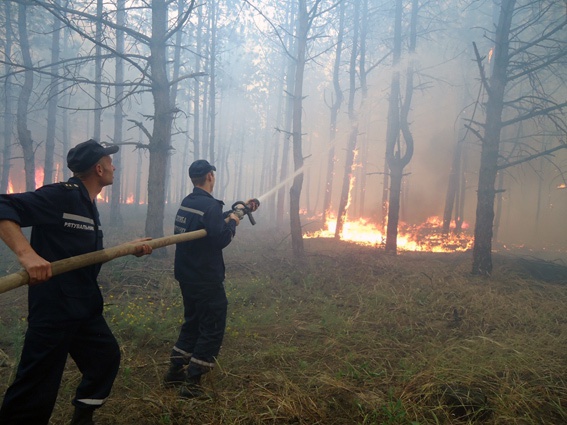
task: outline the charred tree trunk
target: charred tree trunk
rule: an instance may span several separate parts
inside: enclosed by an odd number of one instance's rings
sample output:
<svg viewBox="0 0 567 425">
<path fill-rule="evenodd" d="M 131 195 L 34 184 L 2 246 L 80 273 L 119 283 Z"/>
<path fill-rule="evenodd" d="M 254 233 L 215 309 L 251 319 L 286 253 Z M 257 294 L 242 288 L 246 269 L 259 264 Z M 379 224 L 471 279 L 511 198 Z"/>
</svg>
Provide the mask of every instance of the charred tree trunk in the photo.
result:
<svg viewBox="0 0 567 425">
<path fill-rule="evenodd" d="M 200 143 L 200 122 L 201 118 L 200 113 L 200 81 L 195 77 L 193 84 L 193 151 L 195 160 L 201 158 Z M 196 48 L 195 61 L 195 72 L 198 73 L 201 71 L 202 40 L 202 9 L 200 6 L 197 10 Z"/>
<path fill-rule="evenodd" d="M 341 236 L 349 205 L 351 188 L 354 176 L 353 169 L 359 126 L 358 119 L 358 115 L 355 109 L 356 79 L 356 64 L 358 56 L 359 28 L 360 2 L 354 2 L 353 24 L 354 28 L 353 33 L 349 71 L 349 97 L 348 110 L 350 125 L 350 129 L 346 152 L 345 164 L 341 194 L 337 216 L 335 232 L 335 238 L 339 239 Z"/>
<path fill-rule="evenodd" d="M 30 49 L 27 28 L 27 6 L 24 2 L 18 4 L 18 24 L 21 54 L 25 68 L 24 75 L 24 80 L 18 100 L 17 111 L 17 131 L 20 144 L 22 148 L 23 154 L 25 174 L 26 191 L 31 191 L 35 190 L 35 155 L 32 137 L 27 125 L 28 110 L 28 106 L 33 86 L 33 66 L 30 53 Z"/>
<path fill-rule="evenodd" d="M 454 209 L 456 210 L 456 204 L 458 197 L 458 192 L 460 188 L 461 169 L 462 147 L 462 140 L 457 141 L 453 155 L 452 164 L 448 180 L 448 184 L 443 219 L 443 233 L 450 233 L 450 226 Z"/>
<path fill-rule="evenodd" d="M 12 78 L 10 77 L 11 67 L 7 60 L 4 65 L 4 72 L 6 76 L 4 84 L 4 137 L 2 149 L 2 169 L 0 181 L 0 193 L 6 193 L 8 190 L 9 180 L 9 176 L 11 165 L 12 139 L 13 119 Z M 11 57 L 13 39 L 12 28 L 12 2 L 4 2 L 5 18 L 4 24 L 5 32 L 5 55 L 7 59 Z"/>
<path fill-rule="evenodd" d="M 217 13 L 216 0 L 211 0 L 210 3 L 211 8 L 210 11 L 210 24 L 209 28 L 210 34 L 210 55 L 209 59 L 210 69 L 209 79 L 210 83 L 209 86 L 209 118 L 210 122 L 209 133 L 209 149 L 208 156 L 211 163 L 215 163 L 216 110 L 216 45 L 217 41 L 216 39 Z"/>
<path fill-rule="evenodd" d="M 93 138 L 100 142 L 101 138 L 102 105 L 102 90 L 101 86 L 102 78 L 102 55 L 101 57 L 102 30 L 103 0 L 97 0 L 97 10 L 96 14 L 97 18 L 96 23 L 96 29 L 95 38 L 97 42 L 95 49 L 95 74 L 94 97 L 94 121 Z"/>
<path fill-rule="evenodd" d="M 487 86 L 488 98 L 486 105 L 486 116 L 485 131 L 482 141 L 480 167 L 478 184 L 476 218 L 474 234 L 473 260 L 472 273 L 479 275 L 490 275 L 492 271 L 492 243 L 494 216 L 495 184 L 498 168 L 498 160 L 505 88 L 507 80 L 507 71 L 509 59 L 508 51 L 509 47 L 509 34 L 516 0 L 501 0 L 500 14 L 496 31 L 493 70 Z M 481 60 L 477 56 L 477 61 Z"/>
<path fill-rule="evenodd" d="M 277 227 L 283 227 L 284 220 L 286 193 L 289 164 L 290 142 L 292 127 L 294 100 L 292 96 L 295 84 L 295 77 L 294 73 L 296 64 L 294 58 L 290 57 L 288 60 L 286 75 L 286 87 L 285 94 L 286 98 L 285 105 L 285 115 L 283 127 L 284 141 L 282 149 L 282 158 L 279 179 L 281 187 L 278 191 L 276 207 L 276 221 Z M 289 25 L 289 35 L 287 38 L 287 52 L 295 51 L 296 40 L 294 40 L 292 26 L 296 19 L 297 11 L 294 6 L 298 3 L 294 2 L 290 2 Z"/>
<path fill-rule="evenodd" d="M 165 200 L 165 193 L 163 189 L 166 177 L 167 160 L 171 146 L 171 132 L 173 116 L 173 111 L 171 107 L 169 84 L 166 66 L 167 62 L 167 41 L 166 37 L 167 25 L 167 4 L 165 0 L 152 0 L 152 32 L 150 44 L 151 55 L 149 60 L 152 76 L 152 92 L 155 110 L 153 131 L 151 135 L 149 151 L 148 203 L 145 231 L 146 235 L 154 238 L 163 236 L 163 227 Z"/>
<path fill-rule="evenodd" d="M 61 23 L 57 18 L 53 17 L 51 52 L 51 77 L 47 108 L 47 127 L 45 147 L 44 176 L 43 184 L 53 183 L 54 173 L 54 159 L 56 122 L 58 102 L 58 95 L 59 89 L 57 76 L 59 72 L 60 41 Z M 60 0 L 53 0 L 58 8 Z"/>
<path fill-rule="evenodd" d="M 309 30 L 309 17 L 306 4 L 306 0 L 299 0 L 299 8 L 296 34 L 297 38 L 296 63 L 294 82 L 293 103 L 293 149 L 294 169 L 296 173 L 290 192 L 290 216 L 291 238 L 293 253 L 297 258 L 301 258 L 304 253 L 304 249 L 300 217 L 299 213 L 300 207 L 300 199 L 304 176 L 303 171 L 302 136 L 303 89 L 304 70 L 305 66 L 307 38 Z"/>
<path fill-rule="evenodd" d="M 397 253 L 397 240 L 399 217 L 401 186 L 403 175 L 403 170 L 413 157 L 414 141 L 409 126 L 408 118 L 413 92 L 413 61 L 412 57 L 416 48 L 417 34 L 418 0 L 412 0 L 409 48 L 408 54 L 410 58 L 406 73 L 406 83 L 405 98 L 401 108 L 399 108 L 400 80 L 399 72 L 395 71 L 392 83 L 392 89 L 390 103 L 389 120 L 392 119 L 391 132 L 388 138 L 388 143 L 386 154 L 390 171 L 390 185 L 387 233 L 385 251 L 393 254 Z M 394 57 L 399 61 L 401 54 L 401 36 L 402 0 L 397 0 L 395 31 L 395 44 Z M 402 140 L 405 144 L 405 150 L 402 145 Z"/>
<path fill-rule="evenodd" d="M 365 107 L 368 94 L 367 76 L 368 72 L 366 65 L 367 38 L 368 32 L 368 0 L 363 0 L 361 4 L 361 14 L 359 59 L 360 90 L 361 92 L 360 112 L 359 123 L 361 120 L 363 127 L 367 126 L 368 115 Z M 363 130 L 363 134 L 359 150 L 360 166 L 358 167 L 357 190 L 358 197 L 357 208 L 358 216 L 365 216 L 365 205 L 367 177 L 366 173 L 369 155 L 368 154 L 369 146 L 367 132 Z"/>
<path fill-rule="evenodd" d="M 113 141 L 117 144 L 121 144 L 123 137 L 123 126 L 124 114 L 122 106 L 124 73 L 124 63 L 122 57 L 116 56 L 115 79 L 116 84 L 115 91 L 114 130 Z M 122 152 L 119 150 L 113 157 L 113 162 L 115 167 L 114 180 L 112 187 L 110 206 L 112 220 L 111 222 L 113 227 L 118 227 L 122 225 L 123 221 L 120 209 L 120 201 L 122 190 L 122 179 L 123 175 L 122 164 Z M 117 11 L 116 22 L 119 27 L 123 27 L 125 23 L 125 0 L 117 0 Z M 124 32 L 119 29 L 116 32 L 116 50 L 121 56 L 124 52 Z"/>
<path fill-rule="evenodd" d="M 329 140 L 330 148 L 328 153 L 328 157 L 325 184 L 325 194 L 323 202 L 323 209 L 324 219 L 327 220 L 330 212 L 332 195 L 333 179 L 335 171 L 335 149 L 337 126 L 337 120 L 339 111 L 344 98 L 340 83 L 340 75 L 339 77 L 343 45 L 345 2 L 341 2 L 339 13 L 339 29 L 337 37 L 337 41 L 335 51 L 335 59 L 333 69 L 333 83 L 335 98 L 330 107 L 330 129 Z"/>
</svg>

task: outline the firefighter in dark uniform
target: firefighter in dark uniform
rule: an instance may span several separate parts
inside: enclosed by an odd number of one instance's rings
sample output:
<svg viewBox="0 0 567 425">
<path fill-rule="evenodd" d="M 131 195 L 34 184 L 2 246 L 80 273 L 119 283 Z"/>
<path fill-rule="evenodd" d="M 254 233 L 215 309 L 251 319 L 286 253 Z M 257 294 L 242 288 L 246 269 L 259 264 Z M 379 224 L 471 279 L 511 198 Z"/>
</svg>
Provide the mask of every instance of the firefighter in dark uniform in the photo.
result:
<svg viewBox="0 0 567 425">
<path fill-rule="evenodd" d="M 72 402 L 76 409 L 71 424 L 76 425 L 92 424 L 93 411 L 102 405 L 109 394 L 119 367 L 120 357 L 119 347 L 103 316 L 103 300 L 97 281 L 100 264 L 85 267 L 52 277 L 50 262 L 102 249 L 103 235 L 95 200 L 103 187 L 112 184 L 114 171 L 110 155 L 118 151 L 118 146 L 104 147 L 92 139 L 71 149 L 67 157 L 68 166 L 74 174 L 67 182 L 46 185 L 33 192 L 7 195 L 0 195 L 0 237 L 16 255 L 30 277 L 28 296 L 28 327 L 15 380 L 7 390 L 0 411 L 0 425 L 47 425 L 54 406 L 68 353 L 74 361 L 83 375 Z M 33 226 L 29 243 L 22 233 L 21 227 Z M 138 256 L 151 253 L 151 247 L 144 244 L 139 247 Z"/>
<path fill-rule="evenodd" d="M 233 239 L 240 218 L 235 213 L 222 211 L 224 203 L 211 195 L 215 182 L 215 167 L 205 160 L 197 160 L 189 167 L 189 175 L 194 186 L 193 192 L 183 200 L 176 216 L 174 232 L 177 234 L 206 228 L 207 237 L 177 244 L 175 253 L 174 274 L 179 283 L 184 302 L 184 322 L 170 356 L 170 367 L 164 379 L 166 386 L 180 386 L 180 395 L 186 397 L 195 397 L 203 394 L 200 384 L 201 376 L 212 369 L 222 343 L 225 329 L 228 304 L 224 286 L 225 268 L 222 251 Z"/>
</svg>

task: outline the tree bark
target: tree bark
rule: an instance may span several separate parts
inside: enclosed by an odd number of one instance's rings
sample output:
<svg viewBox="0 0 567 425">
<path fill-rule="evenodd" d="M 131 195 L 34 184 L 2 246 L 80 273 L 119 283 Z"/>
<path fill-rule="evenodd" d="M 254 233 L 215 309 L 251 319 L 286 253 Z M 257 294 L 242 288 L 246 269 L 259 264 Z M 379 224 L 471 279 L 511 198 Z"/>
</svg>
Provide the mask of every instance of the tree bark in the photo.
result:
<svg viewBox="0 0 567 425">
<path fill-rule="evenodd" d="M 412 0 L 409 48 L 408 52 L 409 62 L 406 72 L 406 83 L 405 98 L 400 109 L 400 73 L 396 69 L 400 64 L 402 38 L 401 29 L 403 9 L 402 0 L 397 0 L 396 7 L 394 46 L 394 72 L 392 80 L 389 107 L 387 145 L 386 156 L 390 172 L 390 182 L 387 233 L 385 251 L 393 254 L 397 254 L 397 241 L 399 217 L 401 186 L 404 167 L 409 163 L 413 155 L 414 143 L 409 126 L 408 118 L 413 92 L 413 61 L 412 57 L 415 52 L 417 39 L 418 0 Z M 405 149 L 401 146 L 405 142 Z"/>
<path fill-rule="evenodd" d="M 276 210 L 276 223 L 277 227 L 283 227 L 284 221 L 286 193 L 289 166 L 290 140 L 292 133 L 292 128 L 294 101 L 292 95 L 295 84 L 295 68 L 296 64 L 294 58 L 290 57 L 288 59 L 286 75 L 286 89 L 285 116 L 283 126 L 284 141 L 282 149 L 282 155 L 279 179 L 281 187 L 278 191 Z M 286 39 L 288 52 L 295 50 L 298 42 L 293 36 L 292 25 L 298 18 L 298 12 L 296 8 L 297 1 L 290 2 L 289 25 L 288 37 Z"/>
<path fill-rule="evenodd" d="M 292 186 L 290 189 L 290 219 L 292 250 L 296 258 L 302 258 L 304 253 L 304 248 L 299 210 L 300 210 L 300 199 L 304 175 L 303 175 L 302 132 L 303 90 L 303 84 L 306 53 L 307 38 L 309 30 L 309 17 L 306 4 L 306 0 L 299 0 L 299 5 L 297 27 L 296 35 L 297 39 L 297 48 L 296 53 L 293 100 L 293 154 L 295 175 Z"/>
<path fill-rule="evenodd" d="M 25 175 L 26 191 L 32 191 L 36 189 L 35 184 L 35 155 L 31 133 L 27 126 L 28 106 L 32 91 L 33 85 L 33 66 L 30 53 L 30 49 L 27 28 L 27 15 L 28 9 L 25 3 L 18 3 L 18 24 L 20 43 L 20 47 L 24 65 L 26 69 L 24 72 L 24 82 L 22 86 L 18 100 L 17 111 L 17 129 L 19 141 L 23 152 Z"/>
<path fill-rule="evenodd" d="M 93 138 L 100 142 L 101 138 L 102 105 L 102 89 L 101 85 L 102 79 L 102 59 L 101 55 L 102 31 L 103 4 L 103 0 L 97 0 L 96 23 L 96 28 L 95 39 L 97 43 L 95 46 L 95 71 L 94 98 L 94 107 Z"/>
<path fill-rule="evenodd" d="M 347 216 L 347 212 L 350 202 L 352 184 L 354 177 L 353 168 L 359 128 L 358 118 L 358 114 L 355 110 L 356 79 L 357 75 L 356 65 L 358 56 L 359 37 L 360 3 L 355 1 L 353 15 L 353 32 L 349 70 L 349 96 L 348 109 L 350 128 L 347 145 L 342 187 L 337 216 L 337 220 L 335 230 L 335 238 L 340 239 Z"/>
<path fill-rule="evenodd" d="M 474 236 L 473 259 L 472 273 L 479 275 L 490 275 L 493 267 L 492 260 L 492 243 L 494 216 L 495 184 L 498 168 L 498 160 L 504 101 L 504 96 L 507 79 L 509 36 L 515 4 L 515 0 L 501 0 L 500 14 L 496 31 L 493 68 L 488 87 L 488 99 L 486 105 L 486 115 L 485 132 L 482 141 L 480 166 L 478 182 L 476 217 Z"/>
<path fill-rule="evenodd" d="M 325 184 L 325 193 L 323 203 L 323 209 L 324 219 L 327 220 L 330 213 L 331 207 L 333 180 L 336 160 L 335 155 L 335 147 L 336 139 L 338 114 L 342 104 L 344 97 L 340 84 L 340 69 L 343 46 L 345 2 L 341 2 L 339 12 L 339 27 L 337 37 L 337 41 L 335 49 L 335 57 L 333 69 L 333 85 L 335 98 L 330 107 L 330 121 L 329 142 L 330 148 L 328 154 L 326 175 Z"/>
<path fill-rule="evenodd" d="M 13 115 L 12 84 L 10 75 L 11 71 L 11 65 L 6 61 L 4 65 L 4 70 L 6 77 L 4 85 L 4 125 L 3 134 L 4 132 L 2 151 L 2 171 L 0 181 L 0 193 L 7 193 L 9 184 L 9 177 L 11 165 L 12 139 L 13 122 L 14 118 Z M 6 58 L 10 58 L 12 54 L 13 35 L 12 30 L 12 2 L 4 2 L 5 18 L 5 54 Z"/>
<path fill-rule="evenodd" d="M 146 235 L 154 238 L 163 236 L 163 227 L 165 200 L 165 194 L 163 186 L 166 179 L 167 161 L 171 146 L 171 131 L 173 116 L 170 99 L 170 90 L 166 66 L 167 62 L 167 42 L 166 37 L 168 8 L 165 0 L 152 0 L 152 32 L 150 44 L 151 55 L 149 60 L 152 76 L 152 92 L 155 110 L 153 131 L 151 135 L 149 154 L 148 201 L 148 206 L 145 230 Z"/>
<path fill-rule="evenodd" d="M 116 85 L 115 90 L 114 130 L 113 141 L 117 144 L 121 144 L 123 137 L 123 127 L 124 113 L 122 105 L 123 92 L 124 92 L 122 84 L 124 80 L 124 61 L 120 56 L 116 57 L 115 78 Z M 122 178 L 124 174 L 122 167 L 122 152 L 120 149 L 113 157 L 113 162 L 116 169 L 114 175 L 114 181 L 112 187 L 110 206 L 111 215 L 112 219 L 111 223 L 113 227 L 118 227 L 122 225 L 123 221 L 120 209 L 120 204 L 122 192 Z M 117 0 L 116 24 L 121 27 L 125 25 L 125 0 Z M 121 56 L 124 52 L 125 48 L 124 32 L 118 28 L 116 31 L 116 50 Z"/>
<path fill-rule="evenodd" d="M 59 86 L 57 76 L 59 72 L 59 68 L 58 64 L 60 53 L 60 43 L 61 23 L 57 18 L 53 17 L 52 32 L 51 57 L 51 77 L 47 108 L 47 129 L 45 145 L 44 177 L 43 184 L 53 183 L 54 171 L 55 132 L 57 119 L 58 98 Z M 54 2 L 58 7 L 61 0 L 54 0 Z"/>
</svg>

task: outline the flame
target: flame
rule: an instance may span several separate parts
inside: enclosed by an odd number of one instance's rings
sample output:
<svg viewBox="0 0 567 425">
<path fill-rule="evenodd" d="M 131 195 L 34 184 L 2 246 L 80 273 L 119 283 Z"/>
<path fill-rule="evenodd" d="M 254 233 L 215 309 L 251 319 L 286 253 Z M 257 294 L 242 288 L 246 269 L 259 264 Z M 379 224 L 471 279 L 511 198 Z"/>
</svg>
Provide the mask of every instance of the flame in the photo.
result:
<svg viewBox="0 0 567 425">
<path fill-rule="evenodd" d="M 489 50 L 488 57 L 488 63 L 490 63 L 491 62 L 494 51 L 494 48 L 492 48 Z"/>
<path fill-rule="evenodd" d="M 411 226 L 403 223 L 400 224 L 398 233 L 397 246 L 400 251 L 445 252 L 460 252 L 472 249 L 473 243 L 473 238 L 464 232 L 456 235 L 453 231 L 449 234 L 442 234 L 442 219 L 435 216 L 428 218 L 423 224 Z M 376 224 L 365 218 L 361 218 L 357 220 L 345 220 L 341 236 L 341 240 L 369 246 L 383 246 L 386 241 L 386 232 Z M 337 218 L 330 215 L 325 221 L 324 229 L 316 232 L 306 234 L 304 238 L 334 238 Z M 462 228 L 468 228 L 468 224 L 464 223 Z M 450 228 L 455 229 L 454 221 Z"/>
<path fill-rule="evenodd" d="M 564 183 L 559 185 L 558 184 L 557 189 L 566 189 L 567 187 L 567 185 Z"/>
<path fill-rule="evenodd" d="M 125 203 L 128 204 L 133 204 L 134 202 L 134 195 L 132 194 L 130 194 L 127 198 Z"/>
<path fill-rule="evenodd" d="M 44 170 L 43 168 L 38 166 L 35 170 L 35 187 L 38 188 L 42 186 L 43 186 L 44 174 Z"/>
<path fill-rule="evenodd" d="M 13 185 L 11 180 L 10 178 L 8 182 L 7 193 L 9 194 L 13 194 L 14 192 L 14 190 Z"/>
<path fill-rule="evenodd" d="M 103 202 L 103 203 L 107 202 L 106 193 L 106 192 L 103 187 L 101 192 L 98 194 L 96 198 L 97 202 Z"/>
</svg>

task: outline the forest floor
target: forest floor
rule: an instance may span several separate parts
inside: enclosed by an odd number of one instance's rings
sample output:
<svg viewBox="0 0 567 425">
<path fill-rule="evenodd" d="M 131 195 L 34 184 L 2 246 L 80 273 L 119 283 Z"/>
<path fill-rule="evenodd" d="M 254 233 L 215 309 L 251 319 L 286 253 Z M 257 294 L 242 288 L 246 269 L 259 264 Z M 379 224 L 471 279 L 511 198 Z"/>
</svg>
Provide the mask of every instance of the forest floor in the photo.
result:
<svg viewBox="0 0 567 425">
<path fill-rule="evenodd" d="M 216 424 L 312 424 L 333 425 L 366 424 L 567 424 L 567 269 L 565 259 L 553 261 L 509 253 L 494 255 L 495 270 L 489 279 L 471 275 L 471 253 L 402 253 L 393 257 L 382 250 L 325 239 L 305 239 L 305 257 L 299 261 L 292 257 L 287 236 L 246 226 L 225 251 L 229 313 L 226 335 L 217 367 L 203 379 L 208 396 L 200 399 L 179 399 L 175 390 L 163 388 L 162 379 L 168 367 L 168 356 L 182 320 L 182 305 L 178 286 L 173 277 L 173 248 L 148 257 L 122 257 L 104 265 L 99 279 L 106 300 L 105 315 L 123 350 L 121 368 L 109 400 L 95 415 L 97 425 Z M 26 287 L 0 294 L 0 398 L 14 375 L 26 325 Z M 51 424 L 67 424 L 72 413 L 71 398 L 81 376 L 70 360 L 64 375 Z M 106 228 L 106 247 L 138 237 L 132 229 L 115 234 Z M 2 272 L 7 275 L 19 268 L 2 247 Z"/>
</svg>

